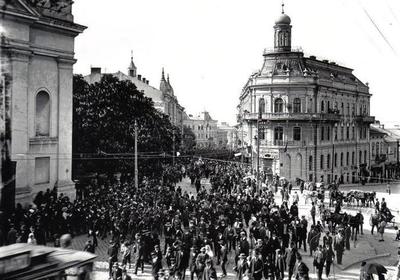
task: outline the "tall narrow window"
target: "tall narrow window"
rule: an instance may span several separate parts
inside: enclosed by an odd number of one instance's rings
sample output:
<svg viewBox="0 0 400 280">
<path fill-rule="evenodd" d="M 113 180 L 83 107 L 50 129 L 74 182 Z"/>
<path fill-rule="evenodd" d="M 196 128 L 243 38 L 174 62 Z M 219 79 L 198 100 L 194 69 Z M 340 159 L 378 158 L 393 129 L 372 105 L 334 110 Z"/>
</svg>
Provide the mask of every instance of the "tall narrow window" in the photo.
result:
<svg viewBox="0 0 400 280">
<path fill-rule="evenodd" d="M 35 131 L 36 136 L 49 136 L 50 130 L 50 97 L 48 93 L 44 91 L 40 91 L 36 96 L 36 105 L 35 126 Z"/>
<path fill-rule="evenodd" d="M 352 165 L 356 164 L 355 163 L 355 153 L 353 150 L 352 155 Z"/>
<path fill-rule="evenodd" d="M 35 184 L 45 184 L 50 182 L 50 158 L 48 157 L 40 157 L 35 159 Z"/>
<path fill-rule="evenodd" d="M 343 166 L 343 160 L 344 156 L 343 152 L 341 152 L 340 157 L 340 166 Z"/>
<path fill-rule="evenodd" d="M 348 151 L 346 154 L 346 166 L 349 166 L 349 159 L 350 161 L 349 157 L 350 159 L 349 153 Z"/>
<path fill-rule="evenodd" d="M 349 140 L 350 138 L 350 128 L 348 127 L 346 127 L 346 139 Z"/>
<path fill-rule="evenodd" d="M 282 113 L 283 111 L 283 100 L 281 98 L 277 98 L 276 100 L 275 98 L 274 107 L 274 112 L 277 113 Z"/>
<path fill-rule="evenodd" d="M 300 141 L 301 139 L 301 128 L 299 127 L 294 127 L 293 130 L 293 140 L 296 141 Z"/>
<path fill-rule="evenodd" d="M 322 170 L 324 167 L 324 155 L 321 155 L 320 158 L 320 169 Z"/>
<path fill-rule="evenodd" d="M 337 153 L 335 153 L 334 156 L 334 166 L 337 167 Z"/>
<path fill-rule="evenodd" d="M 362 151 L 359 151 L 359 164 L 363 163 L 362 162 Z"/>
<path fill-rule="evenodd" d="M 323 113 L 325 110 L 325 102 L 323 101 L 321 101 L 321 112 Z"/>
<path fill-rule="evenodd" d="M 329 169 L 331 165 L 331 156 L 329 153 L 327 156 L 327 168 Z"/>
<path fill-rule="evenodd" d="M 321 141 L 324 141 L 325 139 L 324 140 L 325 136 L 325 129 L 322 125 L 320 132 L 321 130 L 321 136 L 320 134 Z"/>
<path fill-rule="evenodd" d="M 283 139 L 283 128 L 281 127 L 275 127 L 274 132 L 274 137 L 275 141 L 282 141 Z"/>
<path fill-rule="evenodd" d="M 331 132 L 331 128 L 329 126 L 326 128 L 327 136 L 327 140 L 330 141 L 331 135 L 330 137 Z"/>
<path fill-rule="evenodd" d="M 259 113 L 263 114 L 264 112 L 265 114 L 265 102 L 264 98 L 261 98 L 259 101 Z"/>
<path fill-rule="evenodd" d="M 364 162 L 366 165 L 367 161 L 367 150 L 365 150 L 364 153 Z"/>
<path fill-rule="evenodd" d="M 293 112 L 296 113 L 300 113 L 301 111 L 301 102 L 300 98 L 295 98 L 293 102 Z"/>
<path fill-rule="evenodd" d="M 312 171 L 313 167 L 312 169 L 313 163 L 313 157 L 311 156 L 309 156 L 309 171 Z"/>
</svg>

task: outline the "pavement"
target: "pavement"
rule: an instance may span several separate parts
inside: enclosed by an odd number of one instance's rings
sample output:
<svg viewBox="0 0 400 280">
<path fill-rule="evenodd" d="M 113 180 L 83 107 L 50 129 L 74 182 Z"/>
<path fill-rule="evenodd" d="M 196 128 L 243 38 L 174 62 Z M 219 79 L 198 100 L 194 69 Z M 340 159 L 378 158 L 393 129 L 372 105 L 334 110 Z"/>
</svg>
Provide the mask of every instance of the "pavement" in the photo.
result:
<svg viewBox="0 0 400 280">
<path fill-rule="evenodd" d="M 359 279 L 360 264 L 362 261 L 377 262 L 385 266 L 388 270 L 387 279 L 397 279 L 393 276 L 396 275 L 397 253 L 400 242 L 394 241 L 395 235 L 395 230 L 389 227 L 385 232 L 384 238 L 385 242 L 379 242 L 378 234 L 370 235 L 369 216 L 374 210 L 370 208 L 345 207 L 343 210 L 354 214 L 360 209 L 363 213 L 365 222 L 364 227 L 364 235 L 358 235 L 358 241 L 351 241 L 351 250 L 344 253 L 342 265 L 335 264 L 333 269 L 331 269 L 331 279 Z M 391 187 L 393 193 L 389 196 L 386 192 L 386 184 L 384 185 L 369 185 L 356 187 L 354 186 L 341 186 L 341 190 L 359 189 L 360 190 L 371 191 L 375 190 L 379 199 L 385 197 L 390 208 L 400 208 L 400 184 L 393 184 Z M 94 270 L 93 279 L 108 279 L 108 268 L 107 257 L 108 239 L 100 240 L 95 252 L 98 256 L 95 263 Z M 150 264 L 145 264 L 144 273 L 139 272 L 137 276 L 133 274 L 133 269 L 128 269 L 128 273 L 135 279 L 139 280 L 144 279 L 148 280 L 152 279 L 151 274 L 151 268 Z M 311 224 L 309 212 L 310 204 L 306 205 L 304 197 L 300 198 L 299 209 L 300 215 L 305 215 L 309 220 L 309 224 Z M 87 236 L 78 236 L 73 239 L 72 247 L 78 250 L 82 250 L 88 238 Z M 303 255 L 303 259 L 310 269 L 310 275 L 311 279 L 316 279 L 316 275 L 313 271 L 312 258 L 302 250 L 299 251 Z M 227 269 L 228 275 L 224 279 L 235 279 L 236 275 L 232 271 L 234 252 L 230 253 Z M 194 187 L 190 185 L 189 179 L 184 179 L 180 185 L 182 190 L 195 193 Z M 216 266 L 218 276 L 220 279 L 221 271 L 220 266 Z M 202 184 L 209 188 L 209 184 L 207 180 L 202 180 Z M 281 201 L 280 196 L 280 192 L 278 192 L 276 198 L 277 202 Z M 190 275 L 186 271 L 186 275 L 190 280 Z"/>
</svg>

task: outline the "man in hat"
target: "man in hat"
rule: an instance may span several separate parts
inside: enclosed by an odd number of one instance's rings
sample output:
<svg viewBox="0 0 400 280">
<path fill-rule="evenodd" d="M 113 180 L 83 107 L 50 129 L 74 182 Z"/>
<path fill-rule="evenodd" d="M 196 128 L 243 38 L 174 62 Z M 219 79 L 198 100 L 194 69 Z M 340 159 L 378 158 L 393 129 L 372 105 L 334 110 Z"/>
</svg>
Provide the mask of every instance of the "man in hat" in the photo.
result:
<svg viewBox="0 0 400 280">
<path fill-rule="evenodd" d="M 219 240 L 220 248 L 221 263 L 222 275 L 221 277 L 225 277 L 226 275 L 226 264 L 228 260 L 228 252 L 227 247 L 224 240 Z"/>
<path fill-rule="evenodd" d="M 279 280 L 283 280 L 284 278 L 284 274 L 286 267 L 286 265 L 284 257 L 281 249 L 277 249 L 276 251 L 275 264 L 275 271 L 276 279 Z"/>
<path fill-rule="evenodd" d="M 120 279 L 122 275 L 122 271 L 120 267 L 119 267 L 117 262 L 115 262 L 112 267 L 110 279 L 115 280 L 116 280 Z"/>
<path fill-rule="evenodd" d="M 240 239 L 239 243 L 240 249 L 239 253 L 244 253 L 247 257 L 249 254 L 250 246 L 246 236 L 246 232 L 245 231 L 241 231 L 240 234 Z"/>
<path fill-rule="evenodd" d="M 325 244 L 323 251 L 324 256 L 325 260 L 325 274 L 327 279 L 329 279 L 329 277 L 331 266 L 334 260 L 335 255 L 331 245 L 327 244 Z"/>
<path fill-rule="evenodd" d="M 152 273 L 154 280 L 158 280 L 158 273 L 162 268 L 162 263 L 161 259 L 157 253 L 158 252 L 153 251 L 151 254 Z"/>
<path fill-rule="evenodd" d="M 168 246 L 172 246 L 173 240 L 173 235 L 174 229 L 173 231 L 171 223 L 167 222 L 165 225 L 164 233 L 165 239 L 164 254 L 166 253 L 167 249 Z"/>
<path fill-rule="evenodd" d="M 132 280 L 131 276 L 128 275 L 126 267 L 124 266 L 122 269 L 122 275 L 120 279 L 123 280 Z"/>
<path fill-rule="evenodd" d="M 250 274 L 254 280 L 261 280 L 264 269 L 264 263 L 262 259 L 262 256 L 261 251 L 257 250 L 255 250 L 255 257 L 252 258 L 250 264 Z"/>
<path fill-rule="evenodd" d="M 226 242 L 228 251 L 230 252 L 233 247 L 233 250 L 237 249 L 235 247 L 236 234 L 235 230 L 229 222 L 227 226 L 225 229 L 223 234 L 225 241 Z"/>
<path fill-rule="evenodd" d="M 246 273 L 248 270 L 248 264 L 246 259 L 246 255 L 244 253 L 240 253 L 238 259 L 236 267 L 234 267 L 235 272 L 236 270 L 237 275 L 237 279 L 243 279 L 243 276 L 247 274 Z"/>
<path fill-rule="evenodd" d="M 313 252 L 317 250 L 319 244 L 320 234 L 321 233 L 317 232 L 314 225 L 311 225 L 311 229 L 308 235 L 308 241 L 310 252 L 310 256 L 312 256 Z"/>
<path fill-rule="evenodd" d="M 189 260 L 190 279 L 190 280 L 194 280 L 194 275 L 196 272 L 196 259 L 199 252 L 198 251 L 196 248 L 197 247 L 191 247 L 190 251 Z"/>
<path fill-rule="evenodd" d="M 301 219 L 299 223 L 300 226 L 298 230 L 299 246 L 299 250 L 302 246 L 303 245 L 304 247 L 304 251 L 307 252 L 306 239 L 307 241 L 307 229 L 308 223 L 306 219 L 305 220 L 305 215 L 302 215 Z"/>
<path fill-rule="evenodd" d="M 217 276 L 215 268 L 213 266 L 211 258 L 206 260 L 206 265 L 203 272 L 201 280 L 217 280 Z"/>
<path fill-rule="evenodd" d="M 342 230 L 339 230 L 339 231 L 335 237 L 334 244 L 334 248 L 336 252 L 337 262 L 337 264 L 341 265 L 342 263 L 342 258 L 344 251 L 345 246 L 345 242 L 343 237 L 343 233 Z"/>
<path fill-rule="evenodd" d="M 322 274 L 325 261 L 323 252 L 322 251 L 322 247 L 323 246 L 319 245 L 314 253 L 314 259 L 313 264 L 315 267 L 317 271 L 317 279 L 320 280 L 322 279 Z"/>
<path fill-rule="evenodd" d="M 142 274 L 144 271 L 144 245 L 141 236 L 138 236 L 138 238 L 135 242 L 134 246 L 134 250 L 133 250 L 136 255 L 136 261 L 135 270 L 134 274 L 136 274 L 140 266 Z"/>
<path fill-rule="evenodd" d="M 197 255 L 196 260 L 196 271 L 198 279 L 202 279 L 202 277 L 204 270 L 205 266 L 205 262 L 208 257 L 207 253 L 206 255 L 206 251 L 205 247 L 203 247 L 200 249 L 200 253 Z"/>
<path fill-rule="evenodd" d="M 309 269 L 306 264 L 302 261 L 302 258 L 300 254 L 298 254 L 297 257 L 297 272 L 296 279 L 303 280 L 309 280 Z"/>
<path fill-rule="evenodd" d="M 328 230 L 325 234 L 325 236 L 323 238 L 323 246 L 326 247 L 327 245 L 332 248 L 333 240 L 332 236 L 331 236 L 329 231 Z"/>
<path fill-rule="evenodd" d="M 111 240 L 110 239 L 110 244 L 108 248 L 108 252 L 109 270 L 109 276 L 111 279 L 112 275 L 113 265 L 118 262 L 118 249 L 115 243 Z"/>
<path fill-rule="evenodd" d="M 292 274 L 293 276 L 294 269 L 296 262 L 297 255 L 298 253 L 295 242 L 291 242 L 287 252 L 288 276 L 288 279 L 291 280 Z"/>
</svg>

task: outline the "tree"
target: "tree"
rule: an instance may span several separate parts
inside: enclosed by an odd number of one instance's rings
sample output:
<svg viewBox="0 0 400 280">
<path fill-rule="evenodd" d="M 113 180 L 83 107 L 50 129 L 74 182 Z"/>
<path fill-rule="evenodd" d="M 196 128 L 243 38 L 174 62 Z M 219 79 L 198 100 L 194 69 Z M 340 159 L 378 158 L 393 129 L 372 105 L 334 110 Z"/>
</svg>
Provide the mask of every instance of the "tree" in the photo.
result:
<svg viewBox="0 0 400 280">
<path fill-rule="evenodd" d="M 184 126 L 183 131 L 183 142 L 182 144 L 184 153 L 188 153 L 192 151 L 196 146 L 196 137 L 191 128 L 186 126 Z"/>
<path fill-rule="evenodd" d="M 134 167 L 134 137 L 135 129 L 134 124 L 136 119 L 138 127 L 138 145 L 141 174 L 148 172 L 156 172 L 159 165 L 158 161 L 163 153 L 171 152 L 173 143 L 173 131 L 178 129 L 170 123 L 168 116 L 155 109 L 152 100 L 137 90 L 135 85 L 129 81 L 121 81 L 111 75 L 104 75 L 98 83 L 89 84 L 79 75 L 75 75 L 73 82 L 73 104 L 74 108 L 73 117 L 73 154 L 81 158 L 73 162 L 74 166 L 84 172 L 115 173 L 113 172 L 133 173 Z M 177 149 L 180 142 L 179 133 L 175 133 L 175 144 Z"/>
</svg>

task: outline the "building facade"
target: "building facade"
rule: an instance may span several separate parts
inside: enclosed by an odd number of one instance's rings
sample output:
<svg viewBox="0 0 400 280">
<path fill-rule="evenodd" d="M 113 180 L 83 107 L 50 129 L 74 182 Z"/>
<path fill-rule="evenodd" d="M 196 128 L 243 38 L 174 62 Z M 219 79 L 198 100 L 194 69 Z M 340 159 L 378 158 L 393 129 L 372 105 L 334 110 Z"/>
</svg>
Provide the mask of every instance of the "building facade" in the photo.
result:
<svg viewBox="0 0 400 280">
<path fill-rule="evenodd" d="M 236 127 L 230 126 L 229 124 L 225 122 L 221 122 L 217 127 L 218 128 L 217 135 L 217 139 L 218 147 L 234 151 L 237 149 L 237 131 Z"/>
<path fill-rule="evenodd" d="M 370 126 L 370 151 L 371 155 L 370 160 L 370 168 L 371 172 L 370 176 L 370 180 L 376 182 L 381 182 L 387 179 L 392 180 L 397 178 L 398 174 L 399 150 L 398 152 L 399 139 L 396 135 L 382 125 L 377 123 Z"/>
<path fill-rule="evenodd" d="M 126 74 L 120 71 L 113 73 L 102 73 L 101 68 L 99 67 L 92 67 L 90 75 L 85 76 L 84 79 L 89 83 L 99 82 L 101 78 L 104 74 L 110 74 L 116 77 L 120 80 L 129 80 L 135 85 L 138 90 L 142 92 L 154 102 L 154 107 L 161 112 L 169 116 L 171 123 L 180 128 L 183 134 L 183 120 L 184 108 L 179 103 L 170 82 L 169 75 L 165 79 L 164 68 L 162 71 L 161 79 L 159 89 L 151 86 L 148 80 L 140 74 L 137 74 L 137 68 L 133 61 L 133 57 L 131 57 L 131 61 L 128 69 L 128 73 Z"/>
<path fill-rule="evenodd" d="M 238 109 L 238 134 L 243 151 L 256 169 L 258 162 L 260 169 L 270 174 L 275 174 L 293 181 L 297 178 L 308 181 L 327 182 L 339 181 L 345 183 L 357 182 L 360 177 L 366 176 L 370 157 L 369 148 L 369 125 L 375 120 L 370 115 L 370 95 L 368 86 L 354 76 L 353 70 L 325 60 L 318 60 L 315 56 L 305 57 L 303 51 L 291 48 L 292 25 L 290 17 L 282 12 L 274 27 L 274 49 L 263 53 L 263 64 L 260 70 L 252 74 L 245 85 L 240 95 Z"/>
<path fill-rule="evenodd" d="M 218 120 L 213 120 L 208 111 L 204 111 L 196 116 L 189 114 L 184 116 L 183 125 L 192 130 L 195 135 L 196 139 L 196 148 L 214 148 L 218 147 Z"/>
<path fill-rule="evenodd" d="M 2 8 L 0 12 L 3 31 L 1 43 L 1 64 L 2 96 L 1 101 L 2 121 L 7 122 L 6 126 L 2 126 L 6 141 L 2 141 L 3 150 L 8 153 L 5 168 L 14 165 L 14 175 L 5 183 L 3 177 L 2 194 L 10 200 L 24 204 L 31 203 L 38 192 L 57 187 L 58 192 L 69 196 L 73 199 L 75 195 L 75 187 L 71 179 L 72 153 L 72 89 L 73 65 L 76 61 L 74 57 L 74 38 L 86 28 L 73 22 L 70 1 L 44 1 L 38 2 L 18 0 L 14 1 L 0 1 Z M 13 184 L 13 190 L 5 192 L 9 187 Z"/>
</svg>

